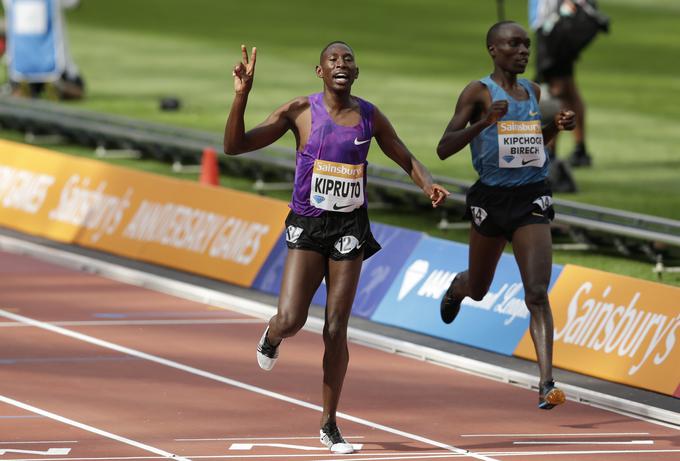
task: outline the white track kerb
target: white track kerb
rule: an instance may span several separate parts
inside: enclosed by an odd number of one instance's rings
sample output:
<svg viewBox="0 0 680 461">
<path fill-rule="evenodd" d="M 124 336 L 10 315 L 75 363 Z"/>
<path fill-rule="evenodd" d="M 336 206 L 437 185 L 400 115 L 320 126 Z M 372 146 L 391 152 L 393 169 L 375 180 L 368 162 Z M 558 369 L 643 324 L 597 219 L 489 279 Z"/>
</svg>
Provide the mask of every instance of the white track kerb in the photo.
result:
<svg viewBox="0 0 680 461">
<path fill-rule="evenodd" d="M 6 236 L 0 235 L 0 250 L 18 254 L 24 254 L 65 267 L 99 275 L 128 284 L 142 287 L 190 300 L 266 319 L 275 314 L 277 307 L 260 302 L 245 299 L 215 290 L 194 285 L 69 252 Z M 464 372 L 530 389 L 537 389 L 537 380 L 534 376 L 427 347 L 350 327 L 348 333 L 350 341 L 389 352 L 410 357 L 448 367 Z M 560 387 L 564 390 L 569 400 L 624 414 L 675 429 L 680 430 L 680 413 L 678 413 L 567 384 L 561 382 Z M 323 319 L 309 316 L 305 329 L 319 333 L 323 331 Z"/>
</svg>

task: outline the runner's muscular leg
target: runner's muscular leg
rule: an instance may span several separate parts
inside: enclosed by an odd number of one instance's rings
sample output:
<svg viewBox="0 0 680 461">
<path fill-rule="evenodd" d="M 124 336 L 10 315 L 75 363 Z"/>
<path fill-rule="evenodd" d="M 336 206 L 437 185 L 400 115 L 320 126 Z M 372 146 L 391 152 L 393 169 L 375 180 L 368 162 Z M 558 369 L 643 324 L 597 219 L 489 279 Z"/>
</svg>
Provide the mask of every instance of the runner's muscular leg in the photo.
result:
<svg viewBox="0 0 680 461">
<path fill-rule="evenodd" d="M 270 343 L 275 346 L 279 344 L 283 338 L 295 335 L 305 324 L 312 299 L 325 274 L 326 257 L 316 251 L 297 249 L 288 249 L 288 253 L 286 258 L 277 312 L 269 321 L 269 330 L 267 338 Z"/>
<path fill-rule="evenodd" d="M 337 408 L 349 359 L 347 344 L 347 328 L 353 302 L 356 292 L 364 256 L 361 254 L 352 260 L 337 261 L 329 260 L 327 283 L 327 301 L 323 334 L 325 349 L 323 360 L 323 368 L 324 374 L 322 391 L 323 399 L 323 410 L 321 420 L 322 427 L 328 422 L 335 422 Z"/>
<path fill-rule="evenodd" d="M 469 262 L 468 269 L 462 272 L 457 276 L 453 290 L 453 297 L 458 300 L 468 296 L 476 300 L 481 300 L 488 291 L 494 276 L 495 270 L 506 243 L 506 239 L 502 236 L 496 237 L 488 237 L 481 234 L 471 225 L 469 244 Z"/>
<path fill-rule="evenodd" d="M 517 229 L 513 236 L 513 250 L 522 278 L 525 294 L 525 301 L 531 314 L 530 331 L 537 356 L 539 367 L 541 384 L 552 379 L 553 320 L 548 295 L 548 288 L 550 281 L 552 266 L 552 243 L 549 224 L 531 224 Z"/>
</svg>

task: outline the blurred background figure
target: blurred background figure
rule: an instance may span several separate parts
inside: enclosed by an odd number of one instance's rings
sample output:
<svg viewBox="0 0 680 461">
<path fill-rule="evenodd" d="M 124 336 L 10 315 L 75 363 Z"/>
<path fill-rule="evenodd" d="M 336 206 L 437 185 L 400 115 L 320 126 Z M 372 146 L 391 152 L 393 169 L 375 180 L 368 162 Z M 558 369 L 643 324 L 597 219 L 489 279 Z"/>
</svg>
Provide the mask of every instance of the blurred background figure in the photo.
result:
<svg viewBox="0 0 680 461">
<path fill-rule="evenodd" d="M 3 18 L 0 18 L 0 57 L 1 59 L 4 55 L 6 48 L 6 44 L 5 27 Z"/>
<path fill-rule="evenodd" d="M 7 61 L 9 77 L 13 95 L 36 98 L 44 92 L 47 98 L 65 100 L 84 98 L 84 81 L 70 54 L 67 37 L 66 26 L 62 10 L 77 7 L 81 0 L 2 0 L 5 12 L 5 29 L 7 44 Z"/>
<path fill-rule="evenodd" d="M 577 86 L 575 76 L 575 64 L 581 52 L 595 37 L 600 31 L 609 32 L 609 19 L 597 9 L 596 0 L 529 0 L 529 25 L 536 33 L 536 81 L 546 85 L 551 96 L 558 99 L 562 108 L 576 112 L 576 126 L 574 133 L 575 148 L 567 160 L 572 167 L 591 166 L 592 158 L 586 147 L 585 112 L 585 105 Z M 562 169 L 561 174 L 562 186 L 555 189 L 569 189 L 567 182 L 570 178 L 568 169 Z M 548 147 L 553 157 L 555 157 L 556 138 Z M 561 190 L 567 193 L 571 190 Z"/>
</svg>

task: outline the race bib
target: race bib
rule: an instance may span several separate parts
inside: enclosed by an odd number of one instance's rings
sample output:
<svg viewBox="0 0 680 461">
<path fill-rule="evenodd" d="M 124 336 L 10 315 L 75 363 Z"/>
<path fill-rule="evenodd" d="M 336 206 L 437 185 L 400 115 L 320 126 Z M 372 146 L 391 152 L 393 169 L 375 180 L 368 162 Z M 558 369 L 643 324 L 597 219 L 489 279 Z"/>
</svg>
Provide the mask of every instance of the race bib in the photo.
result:
<svg viewBox="0 0 680 461">
<path fill-rule="evenodd" d="M 545 162 L 545 155 L 543 138 L 539 119 L 531 121 L 501 121 L 497 122 L 498 134 L 499 156 L 499 168 L 542 167 Z"/>
<path fill-rule="evenodd" d="M 364 193 L 363 186 L 364 164 L 352 165 L 316 159 L 314 164 L 310 194 L 310 203 L 317 208 L 330 211 L 349 212 L 364 205 Z"/>
<path fill-rule="evenodd" d="M 47 3 L 41 0 L 22 0 L 14 3 L 13 25 L 15 33 L 19 35 L 44 35 L 48 29 L 48 18 Z"/>
</svg>

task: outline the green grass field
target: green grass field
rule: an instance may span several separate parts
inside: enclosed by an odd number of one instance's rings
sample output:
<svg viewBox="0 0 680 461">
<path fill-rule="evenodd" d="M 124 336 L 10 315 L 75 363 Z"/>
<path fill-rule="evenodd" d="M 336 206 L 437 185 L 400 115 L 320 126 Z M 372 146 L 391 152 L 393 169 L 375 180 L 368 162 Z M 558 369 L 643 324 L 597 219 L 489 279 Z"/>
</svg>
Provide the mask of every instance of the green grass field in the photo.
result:
<svg viewBox="0 0 680 461">
<path fill-rule="evenodd" d="M 85 108 L 220 132 L 231 100 L 231 66 L 240 58 L 239 45 L 258 46 L 259 56 L 255 85 L 246 117 L 249 127 L 260 121 L 277 106 L 298 95 L 319 91 L 321 86 L 313 71 L 321 48 L 331 40 L 344 39 L 354 46 L 361 72 L 354 92 L 374 102 L 390 117 L 400 135 L 424 163 L 436 173 L 471 180 L 475 177 L 467 149 L 444 163 L 437 158 L 433 150 L 452 113 L 457 95 L 469 81 L 481 77 L 492 69 L 483 44 L 486 30 L 497 18 L 495 0 L 466 1 L 462 0 L 348 0 L 338 7 L 313 0 L 276 1 L 162 0 L 84 0 L 78 9 L 68 12 L 69 33 L 74 55 L 88 82 L 89 99 L 77 105 Z M 602 35 L 584 52 L 576 70 L 588 109 L 588 142 L 596 160 L 593 169 L 575 171 L 580 192 L 567 198 L 595 204 L 680 219 L 680 156 L 677 149 L 680 144 L 680 61 L 674 58 L 680 51 L 680 2 L 673 0 L 601 0 L 601 8 L 612 17 L 612 34 Z M 527 24 L 526 0 L 505 0 L 507 18 Z M 157 102 L 162 95 L 178 95 L 185 106 L 178 113 L 161 113 Z M 571 137 L 563 135 L 559 149 L 564 155 L 571 149 Z M 372 162 L 390 163 L 376 148 L 371 155 Z M 293 147 L 292 137 L 285 137 L 280 143 Z"/>
<path fill-rule="evenodd" d="M 492 71 L 484 45 L 485 30 L 497 19 L 495 0 L 347 0 L 340 7 L 312 0 L 238 2 L 214 0 L 83 0 L 80 8 L 67 13 L 72 52 L 88 83 L 88 99 L 72 105 L 77 107 L 218 132 L 222 130 L 232 96 L 231 67 L 240 57 L 239 44 L 259 47 L 255 86 L 249 101 L 246 124 L 252 127 L 279 105 L 296 96 L 321 90 L 321 83 L 313 74 L 320 50 L 328 41 L 343 39 L 353 45 L 361 71 L 354 93 L 374 102 L 386 113 L 407 145 L 434 173 L 473 181 L 475 175 L 467 149 L 443 163 L 433 151 L 452 113 L 457 96 L 467 83 Z M 680 2 L 673 0 L 600 0 L 601 7 L 612 19 L 612 34 L 599 36 L 583 55 L 577 66 L 578 81 L 588 106 L 588 141 L 596 162 L 592 169 L 574 171 L 581 192 L 563 198 L 655 215 L 680 219 L 680 61 L 675 58 L 680 55 Z M 649 279 L 653 277 L 650 264 L 629 262 L 616 257 L 556 252 L 556 263 L 570 262 Z M 506 0 L 506 17 L 527 24 L 526 0 Z M 425 223 L 373 213 L 376 219 L 428 230 L 433 236 L 431 216 Z M 159 111 L 159 98 L 168 95 L 180 97 L 184 107 L 173 114 Z M 368 160 L 386 165 L 391 162 L 374 146 Z M 559 151 L 566 155 L 572 144 L 568 134 L 560 140 Z M 289 135 L 279 142 L 292 149 L 293 138 Z M 247 187 L 234 180 L 227 180 L 226 186 Z M 163 166 L 145 165 L 149 169 L 163 172 Z M 452 237 L 465 240 L 465 232 Z"/>
</svg>

